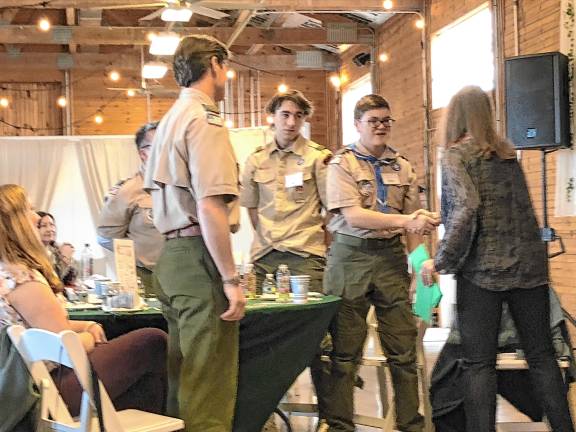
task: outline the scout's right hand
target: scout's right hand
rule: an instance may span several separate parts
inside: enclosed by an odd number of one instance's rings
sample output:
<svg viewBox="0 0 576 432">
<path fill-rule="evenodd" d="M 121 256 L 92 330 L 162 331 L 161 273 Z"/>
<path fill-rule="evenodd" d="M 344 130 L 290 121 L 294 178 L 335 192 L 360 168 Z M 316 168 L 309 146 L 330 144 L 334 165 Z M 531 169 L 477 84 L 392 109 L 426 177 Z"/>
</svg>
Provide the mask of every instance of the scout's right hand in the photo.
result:
<svg viewBox="0 0 576 432">
<path fill-rule="evenodd" d="M 224 292 L 229 302 L 229 309 L 219 316 L 221 319 L 227 321 L 236 321 L 240 320 L 244 317 L 245 311 L 246 300 L 244 296 L 243 290 L 239 283 L 224 283 Z"/>
<path fill-rule="evenodd" d="M 418 214 L 414 213 L 410 216 L 413 218 L 406 223 L 405 228 L 409 233 L 421 235 L 428 234 L 439 224 L 439 221 L 435 218 L 428 216 L 424 214 Z"/>
</svg>

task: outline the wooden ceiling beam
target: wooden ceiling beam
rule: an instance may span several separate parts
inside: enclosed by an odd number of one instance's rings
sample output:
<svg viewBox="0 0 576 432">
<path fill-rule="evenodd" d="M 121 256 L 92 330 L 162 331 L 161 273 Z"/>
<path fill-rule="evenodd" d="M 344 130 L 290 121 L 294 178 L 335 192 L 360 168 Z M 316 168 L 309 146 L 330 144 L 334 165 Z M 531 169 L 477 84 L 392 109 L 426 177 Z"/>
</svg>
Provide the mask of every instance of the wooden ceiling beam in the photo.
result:
<svg viewBox="0 0 576 432">
<path fill-rule="evenodd" d="M 48 33 L 41 32 L 34 26 L 6 25 L 8 26 L 0 26 L 0 43 L 15 44 L 66 44 L 89 45 L 146 45 L 150 43 L 147 36 L 150 32 L 160 32 L 166 30 L 162 28 L 124 27 L 93 27 L 71 26 L 54 26 Z M 365 44 L 371 41 L 372 34 L 368 29 L 359 27 L 359 36 L 357 41 L 328 39 L 327 29 L 294 28 L 296 29 L 284 28 L 260 29 L 251 27 L 244 29 L 242 33 L 238 35 L 234 45 L 249 46 L 256 44 L 289 46 L 294 45 L 335 44 Z M 235 33 L 235 28 L 213 27 L 178 28 L 181 35 L 192 34 L 202 34 L 211 35 L 222 41 L 228 41 Z"/>
<path fill-rule="evenodd" d="M 332 70 L 337 66 L 337 57 L 325 56 L 325 62 L 321 67 L 309 68 L 299 68 L 297 64 L 295 55 L 270 55 L 264 56 L 234 55 L 231 62 L 231 68 L 238 70 L 255 69 L 265 71 L 315 70 Z M 104 75 L 106 68 L 113 67 L 118 70 L 129 70 L 140 71 L 141 66 L 139 56 L 135 54 L 107 54 L 78 53 L 70 55 L 73 61 L 72 70 L 93 70 L 102 69 Z M 58 61 L 62 54 L 54 53 L 30 53 L 26 52 L 15 58 L 5 53 L 0 53 L 0 63 L 4 72 L 12 70 L 16 71 L 31 68 L 49 70 L 58 68 Z"/>
<path fill-rule="evenodd" d="M 346 11 L 359 10 L 382 10 L 382 0 L 358 0 L 352 3 L 348 0 L 265 0 L 261 2 L 256 0 L 237 0 L 233 1 L 213 0 L 203 0 L 202 6 L 212 8 L 228 10 L 243 9 L 270 9 L 288 11 L 301 10 L 305 11 L 322 10 Z M 141 0 L 53 0 L 46 2 L 31 0 L 2 0 L 2 7 L 66 8 L 66 7 L 99 9 L 104 8 L 127 8 L 127 6 L 142 6 L 144 2 L 150 8 L 161 7 L 165 2 L 149 2 Z M 395 10 L 404 11 L 423 11 L 424 0 L 395 0 Z"/>
<path fill-rule="evenodd" d="M 66 8 L 66 24 L 70 26 L 72 26 L 76 25 L 76 10 L 73 8 Z M 69 46 L 69 52 L 72 53 L 76 53 L 77 51 L 77 45 L 73 43 L 71 43 L 67 46 Z"/>
</svg>

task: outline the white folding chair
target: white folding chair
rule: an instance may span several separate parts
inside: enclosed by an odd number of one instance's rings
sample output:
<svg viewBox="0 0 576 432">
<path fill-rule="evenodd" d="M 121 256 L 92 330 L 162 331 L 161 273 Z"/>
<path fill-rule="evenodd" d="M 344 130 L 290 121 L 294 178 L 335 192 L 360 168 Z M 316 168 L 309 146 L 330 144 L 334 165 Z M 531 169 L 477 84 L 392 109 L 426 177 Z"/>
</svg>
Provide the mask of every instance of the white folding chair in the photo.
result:
<svg viewBox="0 0 576 432">
<path fill-rule="evenodd" d="M 91 367 L 85 350 L 78 335 L 74 332 L 67 330 L 57 334 L 39 329 L 26 329 L 19 325 L 13 325 L 8 330 L 9 337 L 26 364 L 30 373 L 42 396 L 40 419 L 41 429 L 65 432 L 86 432 L 99 431 L 98 419 L 94 412 L 95 403 L 92 390 Z M 103 384 L 99 381 L 99 385 L 104 425 L 107 432 L 170 432 L 184 429 L 184 422 L 179 419 L 132 409 L 116 411 Z M 60 395 L 44 362 L 47 361 L 57 363 L 73 369 L 83 390 L 79 419 L 73 419 Z"/>
</svg>

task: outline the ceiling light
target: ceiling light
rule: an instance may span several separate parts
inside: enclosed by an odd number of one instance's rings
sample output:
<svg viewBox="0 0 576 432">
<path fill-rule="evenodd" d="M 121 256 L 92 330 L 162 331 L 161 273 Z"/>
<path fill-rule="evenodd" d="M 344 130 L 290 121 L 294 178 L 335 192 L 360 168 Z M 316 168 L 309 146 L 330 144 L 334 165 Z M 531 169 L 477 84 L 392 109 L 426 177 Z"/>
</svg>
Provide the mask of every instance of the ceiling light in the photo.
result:
<svg viewBox="0 0 576 432">
<path fill-rule="evenodd" d="M 151 42 L 152 42 L 155 37 L 156 37 L 156 33 L 152 32 L 148 32 L 146 36 L 148 41 Z"/>
<path fill-rule="evenodd" d="M 109 79 L 114 82 L 119 81 L 120 77 L 120 73 L 114 70 L 109 73 Z"/>
<path fill-rule="evenodd" d="M 226 72 L 226 75 L 229 80 L 230 79 L 234 79 L 236 75 L 236 72 L 234 70 L 230 69 Z"/>
<path fill-rule="evenodd" d="M 142 71 L 142 77 L 146 79 L 161 79 L 166 75 L 168 68 L 167 64 L 160 62 L 148 62 L 143 65 Z"/>
<path fill-rule="evenodd" d="M 383 8 L 389 10 L 393 8 L 393 2 L 390 0 L 385 0 L 383 3 Z"/>
<path fill-rule="evenodd" d="M 135 96 L 136 93 L 135 90 L 131 89 L 128 89 L 126 92 L 126 93 L 128 97 L 132 97 Z"/>
<path fill-rule="evenodd" d="M 46 18 L 43 18 L 38 21 L 38 27 L 40 30 L 45 32 L 50 30 L 51 26 L 51 25 L 50 21 Z"/>
<path fill-rule="evenodd" d="M 279 85 L 277 89 L 280 94 L 286 93 L 288 90 L 288 86 L 285 84 L 283 83 Z"/>
<path fill-rule="evenodd" d="M 330 81 L 333 86 L 337 89 L 340 88 L 341 85 L 341 81 L 339 76 L 337 75 L 331 75 L 330 77 Z"/>
<path fill-rule="evenodd" d="M 389 55 L 386 53 L 381 53 L 379 56 L 379 61 L 381 62 L 385 62 L 389 60 Z"/>
<path fill-rule="evenodd" d="M 178 6 L 177 4 L 173 6 L 169 6 L 165 8 L 162 12 L 161 19 L 166 22 L 189 22 L 194 12 L 190 8 Z"/>
<path fill-rule="evenodd" d="M 180 41 L 180 37 L 177 33 L 171 32 L 160 32 L 152 39 L 150 48 L 149 50 L 150 54 L 157 55 L 173 55 L 178 47 Z"/>
<path fill-rule="evenodd" d="M 415 26 L 419 29 L 423 29 L 425 26 L 424 20 L 422 19 L 420 19 L 415 22 Z"/>
<path fill-rule="evenodd" d="M 63 108 L 66 107 L 67 103 L 66 97 L 62 96 L 60 96 L 57 100 L 57 104 L 58 106 Z"/>
<path fill-rule="evenodd" d="M 4 97 L 3 97 L 1 98 L 0 99 L 0 106 L 3 108 L 7 108 L 9 106 L 9 102 L 8 98 Z"/>
</svg>

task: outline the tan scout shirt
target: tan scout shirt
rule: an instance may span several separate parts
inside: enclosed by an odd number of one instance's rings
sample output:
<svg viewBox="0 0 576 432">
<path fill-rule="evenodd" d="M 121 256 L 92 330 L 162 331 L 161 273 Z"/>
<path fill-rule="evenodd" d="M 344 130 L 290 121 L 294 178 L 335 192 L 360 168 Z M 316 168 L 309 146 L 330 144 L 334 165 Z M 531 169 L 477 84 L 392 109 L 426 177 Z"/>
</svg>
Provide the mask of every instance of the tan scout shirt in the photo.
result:
<svg viewBox="0 0 576 432">
<path fill-rule="evenodd" d="M 328 209 L 334 213 L 328 226 L 329 231 L 333 233 L 337 232 L 363 238 L 390 238 L 404 233 L 404 229 L 384 230 L 374 230 L 351 227 L 346 221 L 339 209 L 347 207 L 358 206 L 378 212 L 377 201 L 377 187 L 374 169 L 370 162 L 357 159 L 353 152 L 348 148 L 344 148 L 335 155 L 328 165 L 327 191 Z M 387 204 L 392 214 L 409 214 L 421 208 L 416 175 L 409 162 L 398 154 L 388 147 L 381 159 L 385 159 L 389 163 L 380 168 L 387 188 Z"/>
<path fill-rule="evenodd" d="M 243 171 L 240 204 L 246 208 L 258 208 L 258 223 L 252 248 L 252 260 L 256 260 L 273 250 L 294 253 L 305 257 L 311 255 L 325 256 L 322 208 L 326 208 L 326 181 L 327 163 L 332 153 L 322 146 L 300 136 L 289 149 L 280 150 L 274 140 L 248 157 Z"/>
<path fill-rule="evenodd" d="M 143 186 L 151 192 L 154 211 L 154 224 L 162 234 L 198 222 L 197 205 L 198 200 L 210 196 L 223 195 L 229 204 L 231 227 L 237 227 L 239 222 L 238 201 L 238 164 L 229 137 L 228 131 L 224 126 L 212 99 L 201 91 L 190 88 L 181 89 L 180 96 L 160 122 L 155 135 Z"/>
<path fill-rule="evenodd" d="M 135 253 L 138 261 L 138 265 L 153 270 L 162 250 L 164 239 L 153 224 L 152 197 L 143 190 L 143 174 L 139 172 L 116 187 L 109 193 L 99 216 L 97 231 L 100 245 L 113 251 L 112 239 L 128 238 L 134 241 Z"/>
</svg>

